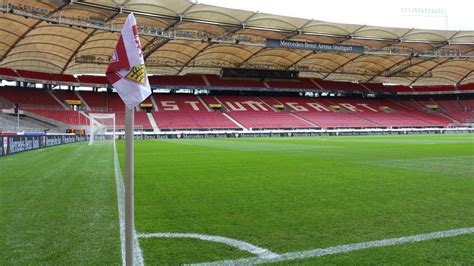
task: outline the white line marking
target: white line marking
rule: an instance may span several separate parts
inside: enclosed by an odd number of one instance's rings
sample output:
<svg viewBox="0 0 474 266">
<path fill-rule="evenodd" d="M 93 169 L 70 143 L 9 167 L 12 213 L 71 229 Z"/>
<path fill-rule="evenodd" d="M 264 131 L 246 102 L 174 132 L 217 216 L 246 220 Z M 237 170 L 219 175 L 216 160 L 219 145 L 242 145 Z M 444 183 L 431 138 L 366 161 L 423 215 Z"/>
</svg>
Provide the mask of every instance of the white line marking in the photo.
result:
<svg viewBox="0 0 474 266">
<path fill-rule="evenodd" d="M 120 231 L 121 246 L 122 260 L 122 265 L 126 265 L 125 260 L 125 212 L 124 207 L 125 209 L 125 203 L 124 194 L 125 192 L 123 180 L 121 172 L 120 165 L 116 148 L 115 141 L 113 142 L 114 150 L 114 159 L 115 177 L 117 193 L 117 199 L 119 215 Z M 134 265 L 143 266 L 144 264 L 143 256 L 141 248 L 140 248 L 136 232 L 135 231 L 134 244 Z"/>
<path fill-rule="evenodd" d="M 298 252 L 292 252 L 281 254 L 277 254 L 277 256 L 272 258 L 262 258 L 260 257 L 246 258 L 234 260 L 227 260 L 194 264 L 191 265 L 242 265 L 257 264 L 287 261 L 324 256 L 334 254 L 345 253 L 353 251 L 377 247 L 383 247 L 397 245 L 407 243 L 417 242 L 450 237 L 474 233 L 474 227 L 464 228 L 452 230 L 429 233 L 403 237 L 380 240 L 358 243 L 337 246 L 321 249 L 317 249 Z"/>
<path fill-rule="evenodd" d="M 185 233 L 140 233 L 137 237 L 144 238 L 192 238 L 197 239 L 214 242 L 222 243 L 236 248 L 256 255 L 260 258 L 274 258 L 278 256 L 278 255 L 266 249 L 253 245 L 249 243 L 229 238 L 220 236 L 205 235 L 201 234 Z"/>
</svg>

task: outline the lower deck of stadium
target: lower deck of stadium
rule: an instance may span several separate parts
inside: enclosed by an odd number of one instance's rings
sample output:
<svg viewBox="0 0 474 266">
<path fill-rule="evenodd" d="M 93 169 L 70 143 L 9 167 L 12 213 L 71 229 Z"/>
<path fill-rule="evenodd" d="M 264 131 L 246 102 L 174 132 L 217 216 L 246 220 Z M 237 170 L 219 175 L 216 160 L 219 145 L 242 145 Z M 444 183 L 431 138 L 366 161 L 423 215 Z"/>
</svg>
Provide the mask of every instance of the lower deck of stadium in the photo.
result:
<svg viewBox="0 0 474 266">
<path fill-rule="evenodd" d="M 306 97 L 295 94 L 258 94 L 236 95 L 226 94 L 210 95 L 176 94 L 153 94 L 143 102 L 150 105 L 146 108 L 137 107 L 135 111 L 135 127 L 147 131 L 192 130 L 228 130 L 292 129 L 369 128 L 430 127 L 444 127 L 455 124 L 472 123 L 474 119 L 474 95 L 413 96 L 376 98 L 350 97 Z M 61 129 L 89 125 L 88 113 L 115 113 L 117 129 L 124 128 L 124 104 L 116 93 L 110 92 L 77 91 L 63 90 L 48 90 L 18 87 L 1 87 L 0 92 L 0 117 L 3 126 L 0 130 L 7 131 L 18 126 L 14 107 L 19 108 L 23 126 L 31 129 L 38 128 Z M 69 100 L 81 101 L 82 111 L 75 111 L 65 102 Z"/>
</svg>

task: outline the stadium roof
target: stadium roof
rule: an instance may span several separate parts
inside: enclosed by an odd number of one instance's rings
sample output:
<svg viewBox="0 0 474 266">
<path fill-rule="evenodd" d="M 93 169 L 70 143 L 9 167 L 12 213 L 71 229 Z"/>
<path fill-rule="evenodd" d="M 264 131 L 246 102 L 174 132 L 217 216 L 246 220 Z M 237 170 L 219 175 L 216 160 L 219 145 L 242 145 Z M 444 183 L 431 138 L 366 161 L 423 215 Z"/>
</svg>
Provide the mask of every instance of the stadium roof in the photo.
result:
<svg viewBox="0 0 474 266">
<path fill-rule="evenodd" d="M 94 0 L 72 1 L 54 0 L 32 1 L 10 0 L 3 4 L 0 22 L 0 67 L 57 73 L 83 74 L 88 73 L 103 74 L 118 37 L 118 32 L 128 12 L 134 11 L 141 29 L 141 41 L 149 73 L 178 75 L 212 73 L 217 75 L 222 67 L 236 67 L 299 70 L 301 76 L 337 80 L 347 80 L 369 82 L 384 82 L 408 85 L 430 85 L 474 83 L 474 31 L 449 31 L 393 28 L 333 23 L 238 10 L 194 3 L 184 0 Z M 364 46 L 364 53 L 342 53 L 265 47 L 266 38 L 322 43 Z"/>
</svg>

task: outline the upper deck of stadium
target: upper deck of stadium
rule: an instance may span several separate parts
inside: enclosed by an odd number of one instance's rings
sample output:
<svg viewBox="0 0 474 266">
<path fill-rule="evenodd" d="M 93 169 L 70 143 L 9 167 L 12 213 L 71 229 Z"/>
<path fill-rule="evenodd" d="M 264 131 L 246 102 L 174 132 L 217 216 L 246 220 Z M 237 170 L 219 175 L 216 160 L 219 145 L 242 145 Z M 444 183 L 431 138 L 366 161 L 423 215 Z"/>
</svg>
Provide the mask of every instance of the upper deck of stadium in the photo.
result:
<svg viewBox="0 0 474 266">
<path fill-rule="evenodd" d="M 334 23 L 217 7 L 183 0 L 127 1 L 97 0 L 66 1 L 60 0 L 28 1 L 11 0 L 2 2 L 0 25 L 0 67 L 60 74 L 103 74 L 106 68 L 127 13 L 134 12 L 140 28 L 141 42 L 149 73 L 161 75 L 217 74 L 222 67 L 232 67 L 289 70 L 298 70 L 301 77 L 331 80 L 356 81 L 368 83 L 388 83 L 417 86 L 456 85 L 474 83 L 474 31 L 452 31 L 394 28 Z M 363 52 L 333 52 L 267 47 L 266 39 L 271 39 L 357 46 L 363 46 Z"/>
</svg>

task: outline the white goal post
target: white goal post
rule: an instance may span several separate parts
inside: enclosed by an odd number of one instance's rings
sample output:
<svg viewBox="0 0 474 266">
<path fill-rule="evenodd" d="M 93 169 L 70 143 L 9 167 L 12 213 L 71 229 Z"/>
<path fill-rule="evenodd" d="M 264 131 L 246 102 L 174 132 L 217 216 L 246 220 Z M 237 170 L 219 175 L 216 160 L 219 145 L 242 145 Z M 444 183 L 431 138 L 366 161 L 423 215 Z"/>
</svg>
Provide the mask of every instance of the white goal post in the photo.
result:
<svg viewBox="0 0 474 266">
<path fill-rule="evenodd" d="M 90 122 L 89 133 L 89 145 L 92 145 L 96 140 L 100 140 L 111 139 L 115 140 L 115 129 L 116 131 L 115 114 L 113 113 L 89 113 L 88 117 Z"/>
</svg>

